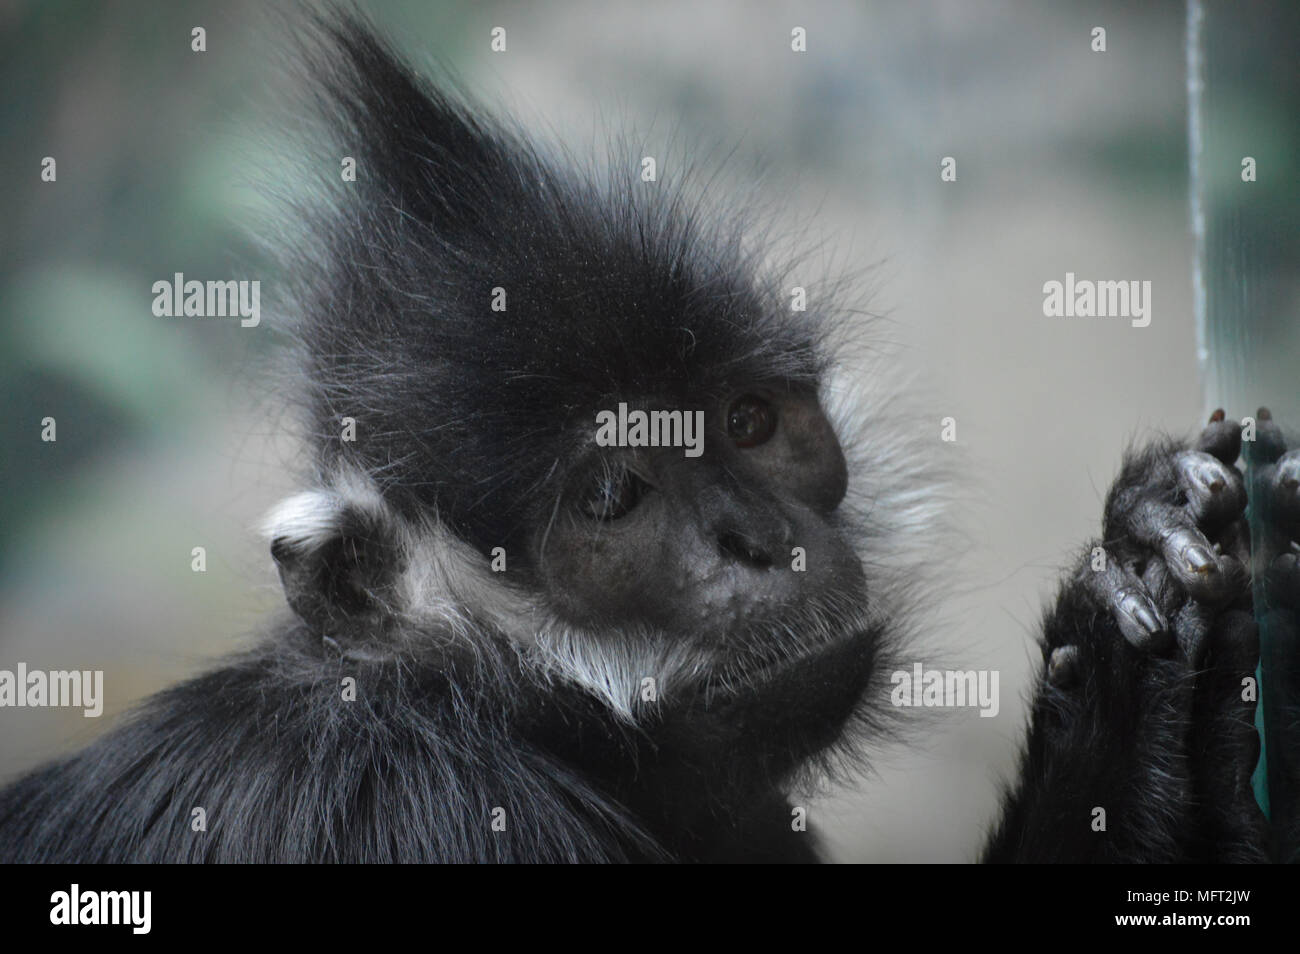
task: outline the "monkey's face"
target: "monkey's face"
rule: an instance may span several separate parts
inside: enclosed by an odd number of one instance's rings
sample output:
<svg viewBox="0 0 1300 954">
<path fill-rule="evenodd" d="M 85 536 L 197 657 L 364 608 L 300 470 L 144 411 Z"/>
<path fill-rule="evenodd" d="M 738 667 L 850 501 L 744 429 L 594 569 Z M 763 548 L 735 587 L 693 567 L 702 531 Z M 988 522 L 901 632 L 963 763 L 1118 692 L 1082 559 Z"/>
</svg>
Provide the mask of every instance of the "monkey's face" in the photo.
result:
<svg viewBox="0 0 1300 954">
<path fill-rule="evenodd" d="M 628 404 L 626 420 L 639 410 L 671 410 L 702 426 L 702 447 L 600 447 L 591 435 L 571 466 L 565 490 L 540 519 L 532 546 L 540 582 L 550 607 L 564 622 L 595 632 L 656 630 L 705 654 L 713 666 L 761 667 L 802 656 L 829 637 L 823 619 L 847 617 L 864 606 L 865 588 L 861 564 L 843 533 L 838 511 L 847 487 L 846 458 L 814 392 L 760 384 L 673 404 L 651 400 Z"/>
</svg>

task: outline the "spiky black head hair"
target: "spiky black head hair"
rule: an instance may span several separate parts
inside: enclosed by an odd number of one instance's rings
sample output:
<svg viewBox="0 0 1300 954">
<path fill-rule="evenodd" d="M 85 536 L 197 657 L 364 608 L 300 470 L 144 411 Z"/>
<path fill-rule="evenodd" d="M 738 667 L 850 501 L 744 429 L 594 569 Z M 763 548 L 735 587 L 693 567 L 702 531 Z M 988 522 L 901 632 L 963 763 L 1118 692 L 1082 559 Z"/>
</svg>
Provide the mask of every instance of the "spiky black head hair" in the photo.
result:
<svg viewBox="0 0 1300 954">
<path fill-rule="evenodd" d="M 300 298 L 301 339 L 309 388 L 309 418 L 322 468 L 351 464 L 372 475 L 391 504 L 406 512 L 433 512 L 481 551 L 513 542 L 534 506 L 548 506 L 565 452 L 594 433 L 594 412 L 624 401 L 679 407 L 739 384 L 766 381 L 813 388 L 821 372 L 818 333 L 811 324 L 788 321 L 734 218 L 703 216 L 678 192 L 639 178 L 629 155 L 607 176 L 544 156 L 509 126 L 488 121 L 461 96 L 422 81 L 362 19 L 348 13 L 318 19 L 306 62 L 340 154 L 356 158 L 356 182 L 333 181 L 328 201 L 314 212 L 308 230 L 318 244 L 305 267 L 310 279 Z M 341 418 L 356 419 L 356 441 L 340 441 Z"/>
</svg>

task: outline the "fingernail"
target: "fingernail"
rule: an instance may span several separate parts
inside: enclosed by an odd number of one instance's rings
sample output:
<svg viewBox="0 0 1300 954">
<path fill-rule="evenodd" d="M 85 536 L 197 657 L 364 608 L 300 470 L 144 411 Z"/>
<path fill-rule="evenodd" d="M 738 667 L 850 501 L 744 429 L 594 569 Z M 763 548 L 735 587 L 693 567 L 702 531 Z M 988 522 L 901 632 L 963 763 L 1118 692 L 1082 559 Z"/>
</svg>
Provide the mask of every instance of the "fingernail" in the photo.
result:
<svg viewBox="0 0 1300 954">
<path fill-rule="evenodd" d="M 1140 606 L 1135 609 L 1133 615 L 1148 633 L 1153 635 L 1163 631 L 1164 627 L 1162 623 L 1152 610 L 1145 606 Z"/>
<path fill-rule="evenodd" d="M 1188 547 L 1184 552 L 1184 556 L 1191 569 L 1198 573 L 1208 573 L 1217 566 L 1214 558 L 1210 551 L 1199 545 Z"/>
</svg>

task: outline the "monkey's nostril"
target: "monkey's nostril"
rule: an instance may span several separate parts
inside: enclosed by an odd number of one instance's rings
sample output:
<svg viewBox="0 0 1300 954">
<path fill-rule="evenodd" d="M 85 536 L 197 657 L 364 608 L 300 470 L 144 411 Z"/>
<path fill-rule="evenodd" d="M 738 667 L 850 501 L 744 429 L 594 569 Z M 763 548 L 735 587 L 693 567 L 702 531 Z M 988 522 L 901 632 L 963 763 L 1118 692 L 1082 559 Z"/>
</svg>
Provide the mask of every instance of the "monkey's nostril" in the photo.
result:
<svg viewBox="0 0 1300 954">
<path fill-rule="evenodd" d="M 752 567 L 762 569 L 771 568 L 773 561 L 771 555 L 763 548 L 735 532 L 726 531 L 719 534 L 718 541 L 720 548 L 724 554 L 740 562 Z"/>
</svg>

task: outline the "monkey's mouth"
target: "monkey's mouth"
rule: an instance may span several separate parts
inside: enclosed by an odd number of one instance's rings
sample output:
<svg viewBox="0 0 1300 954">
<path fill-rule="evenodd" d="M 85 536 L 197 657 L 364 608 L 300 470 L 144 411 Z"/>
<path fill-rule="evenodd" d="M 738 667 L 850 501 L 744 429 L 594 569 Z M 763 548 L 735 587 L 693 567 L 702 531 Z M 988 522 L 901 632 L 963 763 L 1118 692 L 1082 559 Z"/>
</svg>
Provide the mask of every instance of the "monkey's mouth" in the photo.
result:
<svg viewBox="0 0 1300 954">
<path fill-rule="evenodd" d="M 824 634 L 793 649 L 786 647 L 748 650 L 737 654 L 719 665 L 704 681 L 704 690 L 707 696 L 746 693 L 756 689 L 775 688 L 783 684 L 797 685 L 804 689 L 815 688 L 821 680 L 834 678 L 841 666 L 853 671 L 869 670 L 874 663 L 876 643 L 880 634 L 878 628 L 864 625 L 832 634 Z"/>
</svg>

